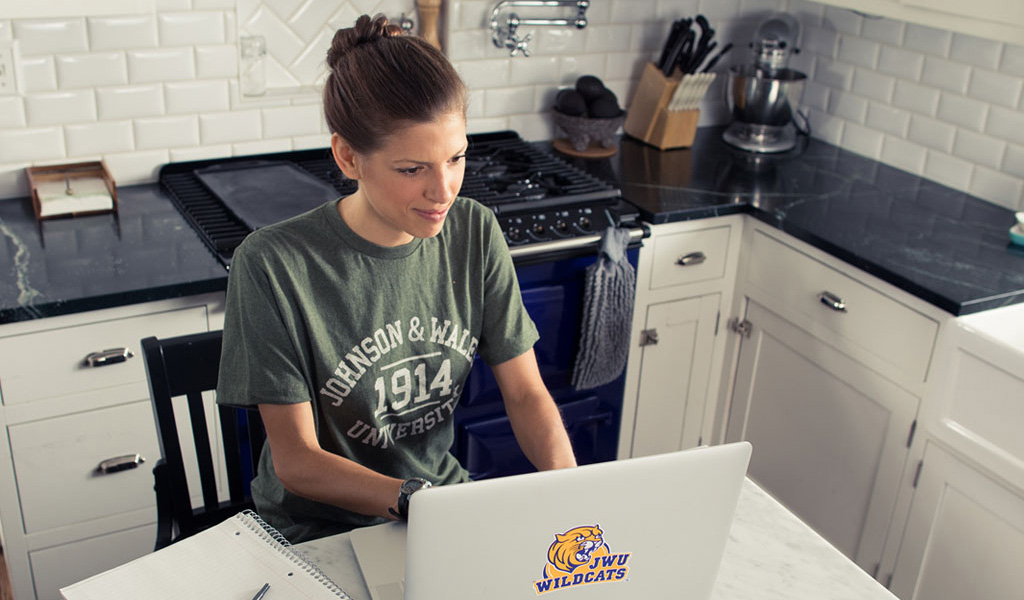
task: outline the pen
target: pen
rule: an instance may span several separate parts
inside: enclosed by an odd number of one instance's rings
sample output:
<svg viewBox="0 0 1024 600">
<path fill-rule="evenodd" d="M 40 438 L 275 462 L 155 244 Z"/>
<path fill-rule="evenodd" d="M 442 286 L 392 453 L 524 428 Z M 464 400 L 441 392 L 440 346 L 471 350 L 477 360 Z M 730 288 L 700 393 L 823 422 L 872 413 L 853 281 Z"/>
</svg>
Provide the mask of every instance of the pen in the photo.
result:
<svg viewBox="0 0 1024 600">
<path fill-rule="evenodd" d="M 255 595 L 252 600 L 262 600 L 266 594 L 270 587 L 270 583 L 265 583 L 259 591 Z"/>
</svg>

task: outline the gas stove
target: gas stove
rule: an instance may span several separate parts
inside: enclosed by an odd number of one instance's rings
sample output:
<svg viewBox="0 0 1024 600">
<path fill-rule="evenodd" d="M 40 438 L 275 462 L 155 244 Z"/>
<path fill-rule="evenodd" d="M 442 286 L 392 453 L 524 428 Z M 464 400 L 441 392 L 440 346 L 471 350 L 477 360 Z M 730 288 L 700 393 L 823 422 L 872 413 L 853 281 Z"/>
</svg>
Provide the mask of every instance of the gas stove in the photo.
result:
<svg viewBox="0 0 1024 600">
<path fill-rule="evenodd" d="M 572 251 L 596 245 L 601 233 L 610 226 L 633 226 L 639 213 L 621 198 L 620 190 L 526 141 L 512 130 L 469 135 L 465 175 L 460 195 L 475 199 L 495 212 L 514 257 L 529 257 L 544 253 Z M 305 211 L 330 199 L 349 195 L 357 189 L 357 182 L 346 178 L 336 166 L 329 148 L 166 164 L 158 177 L 164 190 L 215 254 L 228 267 L 235 248 L 247 234 L 261 226 Z M 643 237 L 642 229 L 635 227 L 634 238 Z"/>
</svg>

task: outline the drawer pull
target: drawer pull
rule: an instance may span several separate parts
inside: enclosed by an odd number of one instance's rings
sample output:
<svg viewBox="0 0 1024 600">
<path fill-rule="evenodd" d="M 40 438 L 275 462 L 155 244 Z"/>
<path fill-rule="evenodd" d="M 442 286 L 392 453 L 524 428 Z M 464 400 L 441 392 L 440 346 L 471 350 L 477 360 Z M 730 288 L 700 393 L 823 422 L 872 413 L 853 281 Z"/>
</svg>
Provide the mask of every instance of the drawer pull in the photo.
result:
<svg viewBox="0 0 1024 600">
<path fill-rule="evenodd" d="M 818 297 L 821 303 L 835 311 L 840 312 L 846 312 L 846 306 L 844 300 L 838 296 L 828 291 L 822 291 Z"/>
<path fill-rule="evenodd" d="M 103 475 L 136 468 L 141 464 L 145 462 L 145 458 L 138 453 L 134 453 L 111 458 L 101 461 L 98 465 L 96 470 Z"/>
<path fill-rule="evenodd" d="M 678 259 L 676 264 L 683 266 L 697 265 L 705 262 L 707 258 L 703 252 L 699 251 L 695 251 L 682 256 Z"/>
<path fill-rule="evenodd" d="M 124 362 L 133 357 L 134 353 L 127 348 L 117 348 L 104 350 L 90 353 L 83 360 L 83 366 L 92 367 L 97 367 Z"/>
</svg>

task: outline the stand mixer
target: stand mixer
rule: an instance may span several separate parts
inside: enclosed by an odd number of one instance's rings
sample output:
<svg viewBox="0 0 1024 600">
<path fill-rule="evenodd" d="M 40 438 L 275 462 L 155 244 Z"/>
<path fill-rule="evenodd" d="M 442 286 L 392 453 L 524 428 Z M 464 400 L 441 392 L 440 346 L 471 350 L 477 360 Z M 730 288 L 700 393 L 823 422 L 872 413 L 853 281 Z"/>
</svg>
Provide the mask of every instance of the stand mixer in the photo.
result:
<svg viewBox="0 0 1024 600">
<path fill-rule="evenodd" d="M 725 88 L 725 99 L 735 120 L 723 133 L 723 139 L 731 145 L 750 152 L 770 153 L 787 151 L 796 145 L 797 130 L 794 117 L 806 74 L 787 68 L 790 55 L 798 51 L 796 45 L 799 34 L 799 22 L 791 15 L 784 13 L 774 13 L 758 25 L 752 44 L 754 59 L 752 64 L 730 67 L 728 84 Z"/>
</svg>

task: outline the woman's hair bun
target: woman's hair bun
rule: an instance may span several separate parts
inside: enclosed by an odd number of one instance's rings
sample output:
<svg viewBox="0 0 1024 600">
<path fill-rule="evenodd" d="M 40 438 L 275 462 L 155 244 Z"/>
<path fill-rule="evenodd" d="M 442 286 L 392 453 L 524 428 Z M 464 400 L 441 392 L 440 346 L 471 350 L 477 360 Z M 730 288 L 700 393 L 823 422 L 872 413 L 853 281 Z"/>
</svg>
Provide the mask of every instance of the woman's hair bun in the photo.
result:
<svg viewBox="0 0 1024 600">
<path fill-rule="evenodd" d="M 365 14 L 360 16 L 353 27 L 340 29 L 335 33 L 331 47 L 328 51 L 326 61 L 328 66 L 333 69 L 340 57 L 362 45 L 374 43 L 383 38 L 388 38 L 403 35 L 403 31 L 399 25 L 389 23 L 387 17 L 382 14 L 378 14 L 372 18 Z"/>
</svg>

